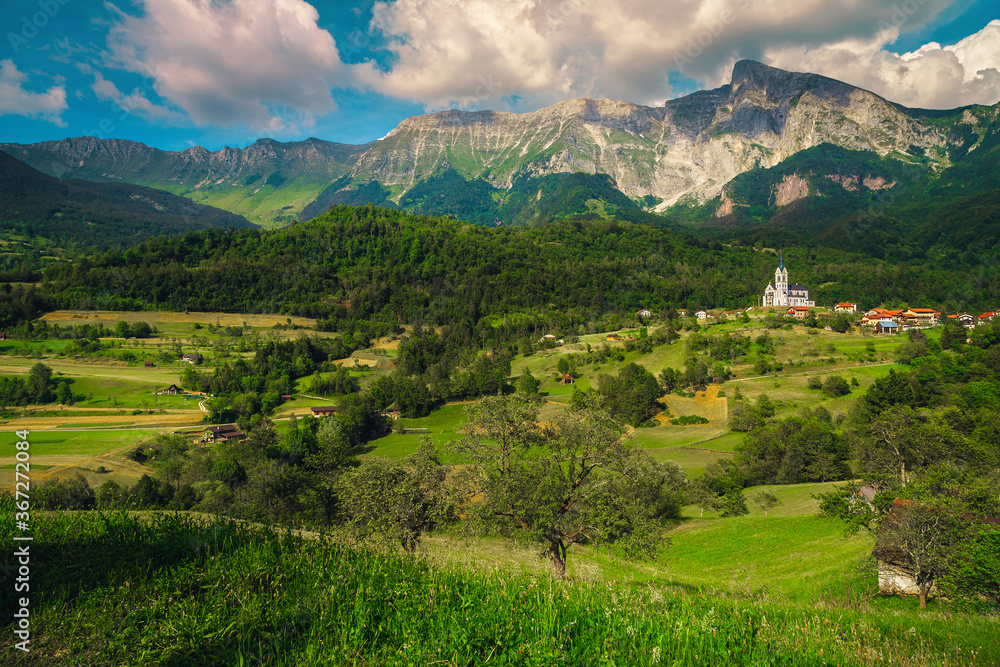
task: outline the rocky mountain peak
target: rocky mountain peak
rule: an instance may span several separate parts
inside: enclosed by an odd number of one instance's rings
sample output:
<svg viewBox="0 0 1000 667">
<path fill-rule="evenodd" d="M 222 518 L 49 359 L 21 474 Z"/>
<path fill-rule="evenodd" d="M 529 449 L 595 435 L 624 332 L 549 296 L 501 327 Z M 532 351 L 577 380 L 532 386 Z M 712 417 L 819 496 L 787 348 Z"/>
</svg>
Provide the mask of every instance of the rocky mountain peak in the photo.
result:
<svg viewBox="0 0 1000 667">
<path fill-rule="evenodd" d="M 851 93 L 860 89 L 849 84 L 817 74 L 792 72 L 773 67 L 753 60 L 741 60 L 734 65 L 731 82 L 731 94 L 733 98 L 748 95 L 751 91 L 764 93 L 768 100 L 777 101 L 794 98 L 808 91 L 815 95 L 823 97 L 836 97 L 841 104 L 849 103 Z"/>
</svg>

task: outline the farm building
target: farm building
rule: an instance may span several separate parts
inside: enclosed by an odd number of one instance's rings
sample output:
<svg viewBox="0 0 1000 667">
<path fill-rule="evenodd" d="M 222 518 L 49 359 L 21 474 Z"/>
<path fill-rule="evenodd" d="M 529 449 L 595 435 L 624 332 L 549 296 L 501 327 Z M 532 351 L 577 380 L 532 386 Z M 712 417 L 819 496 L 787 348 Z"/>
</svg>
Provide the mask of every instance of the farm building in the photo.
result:
<svg viewBox="0 0 1000 667">
<path fill-rule="evenodd" d="M 202 442 L 226 442 L 230 440 L 240 441 L 246 437 L 235 425 L 231 424 L 210 426 L 204 433 Z"/>
</svg>

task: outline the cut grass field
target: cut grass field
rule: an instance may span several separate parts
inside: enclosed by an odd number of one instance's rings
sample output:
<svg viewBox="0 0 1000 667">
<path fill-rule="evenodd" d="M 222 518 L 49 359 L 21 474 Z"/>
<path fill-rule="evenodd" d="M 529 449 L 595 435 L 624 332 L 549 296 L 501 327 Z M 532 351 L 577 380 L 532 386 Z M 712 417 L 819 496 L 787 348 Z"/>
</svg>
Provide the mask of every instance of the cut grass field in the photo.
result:
<svg viewBox="0 0 1000 667">
<path fill-rule="evenodd" d="M 173 325 L 198 323 L 203 325 L 234 326 L 267 327 L 272 327 L 276 324 L 285 325 L 290 318 L 292 324 L 311 328 L 315 326 L 315 319 L 274 314 L 239 314 L 215 312 L 197 312 L 181 313 L 161 311 L 85 311 L 64 310 L 47 313 L 40 318 L 45 321 L 62 325 L 102 324 L 106 327 L 113 328 L 120 320 L 132 324 L 142 321 L 159 329 L 170 329 Z"/>
<path fill-rule="evenodd" d="M 128 450 L 163 431 L 162 429 L 122 429 L 68 432 L 64 430 L 57 432 L 34 430 L 28 436 L 31 470 L 40 470 L 41 474 L 32 472 L 31 480 L 34 485 L 50 480 L 60 480 L 74 477 L 77 473 L 82 474 L 94 488 L 110 479 L 123 486 L 132 486 L 144 474 L 154 474 L 151 469 L 126 459 L 124 455 Z M 15 480 L 13 465 L 16 461 L 14 444 L 21 439 L 5 426 L 4 431 L 0 431 L 0 467 L 0 489 L 13 488 Z M 103 466 L 107 472 L 97 473 L 98 466 Z"/>
</svg>

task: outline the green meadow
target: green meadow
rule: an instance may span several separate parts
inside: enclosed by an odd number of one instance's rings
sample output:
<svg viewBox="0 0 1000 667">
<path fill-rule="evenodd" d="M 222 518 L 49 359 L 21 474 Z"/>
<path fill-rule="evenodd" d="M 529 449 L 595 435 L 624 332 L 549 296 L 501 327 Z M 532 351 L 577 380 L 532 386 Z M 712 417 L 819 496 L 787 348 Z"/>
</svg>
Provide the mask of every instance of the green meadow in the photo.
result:
<svg viewBox="0 0 1000 667">
<path fill-rule="evenodd" d="M 58 431 L 36 430 L 29 433 L 30 452 L 32 456 L 90 456 L 117 450 L 137 444 L 162 432 L 162 429 L 125 429 L 113 429 L 69 431 L 62 429 Z M 0 431 L 0 451 L 13 457 L 14 444 L 20 440 L 13 431 L 6 430 Z"/>
<path fill-rule="evenodd" d="M 30 655 L 5 658 L 6 664 L 171 665 L 642 665 L 810 665 L 990 665 L 1000 661 L 1000 625 L 997 620 L 954 614 L 942 617 L 840 599 L 856 583 L 816 563 L 830 530 L 817 519 L 718 521 L 676 539 L 662 565 L 670 574 L 667 579 L 627 575 L 628 569 L 604 553 L 596 561 L 605 571 L 621 575 L 556 582 L 493 562 L 476 567 L 429 564 L 424 558 L 347 547 L 335 540 L 223 520 L 208 522 L 186 515 L 64 514 L 37 518 L 32 547 L 33 585 L 46 592 L 32 601 Z M 857 560 L 865 549 L 848 541 L 829 555 Z M 777 565 L 767 551 L 792 547 L 799 556 Z M 12 595 L 1 598 L 0 613 L 9 620 L 15 611 Z M 768 590 L 744 579 L 746 573 L 769 576 Z M 13 512 L 4 512 L 0 521 L 4 530 L 13 529 Z M 794 522 L 793 530 L 767 531 L 780 521 Z"/>
</svg>

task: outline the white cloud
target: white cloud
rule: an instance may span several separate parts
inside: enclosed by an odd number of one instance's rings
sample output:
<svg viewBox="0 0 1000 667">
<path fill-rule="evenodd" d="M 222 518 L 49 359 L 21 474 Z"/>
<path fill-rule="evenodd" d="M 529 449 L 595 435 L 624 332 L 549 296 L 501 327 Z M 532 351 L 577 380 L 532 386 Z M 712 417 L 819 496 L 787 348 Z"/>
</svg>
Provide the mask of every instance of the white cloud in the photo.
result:
<svg viewBox="0 0 1000 667">
<path fill-rule="evenodd" d="M 129 95 L 125 95 L 120 91 L 115 83 L 105 78 L 102 73 L 85 64 L 81 64 L 77 67 L 86 74 L 92 75 L 95 79 L 91 87 L 98 99 L 112 102 L 125 112 L 138 115 L 153 121 L 177 124 L 185 122 L 185 117 L 176 111 L 150 101 L 140 88 L 136 88 Z"/>
<path fill-rule="evenodd" d="M 144 15 L 134 16 L 121 13 L 108 38 L 112 59 L 120 67 L 150 77 L 157 95 L 184 110 L 198 125 L 248 126 L 255 130 L 289 129 L 292 124 L 310 125 L 314 117 L 336 109 L 331 90 L 346 72 L 331 34 L 317 26 L 318 14 L 314 7 L 302 0 L 143 0 Z M 157 113 L 147 98 L 133 95 L 125 97 L 146 113 Z"/>
<path fill-rule="evenodd" d="M 60 127 L 65 127 L 66 123 L 62 119 L 62 113 L 68 109 L 65 87 L 61 85 L 53 86 L 41 93 L 31 92 L 24 87 L 28 79 L 27 74 L 19 71 L 11 59 L 0 60 L 0 116 L 10 114 L 31 117 L 39 117 L 49 121 Z"/>
<path fill-rule="evenodd" d="M 364 81 L 378 92 L 422 102 L 432 108 L 456 105 L 504 108 L 504 96 L 515 94 L 543 103 L 574 96 L 608 97 L 652 104 L 671 96 L 668 72 L 677 70 L 706 86 L 728 82 L 732 64 L 739 58 L 761 59 L 770 48 L 814 48 L 852 38 L 872 40 L 884 26 L 900 22 L 906 30 L 923 26 L 956 0 L 910 0 L 914 9 L 897 21 L 898 0 L 727 0 L 429 0 L 381 0 L 374 5 L 372 28 L 389 37 L 394 59 L 390 72 L 381 72 L 372 66 L 364 75 Z"/>
<path fill-rule="evenodd" d="M 814 71 L 868 89 L 892 101 L 913 107 L 934 108 L 952 108 L 969 104 L 993 104 L 1000 101 L 1000 20 L 993 20 L 981 30 L 953 45 L 945 46 L 931 42 L 912 52 L 900 54 L 888 51 L 885 47 L 897 39 L 899 30 L 890 27 L 871 40 L 848 40 L 812 49 L 800 47 L 769 51 L 765 56 L 765 61 L 777 67 Z"/>
</svg>

